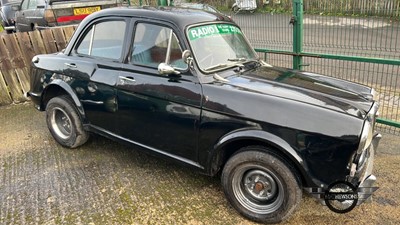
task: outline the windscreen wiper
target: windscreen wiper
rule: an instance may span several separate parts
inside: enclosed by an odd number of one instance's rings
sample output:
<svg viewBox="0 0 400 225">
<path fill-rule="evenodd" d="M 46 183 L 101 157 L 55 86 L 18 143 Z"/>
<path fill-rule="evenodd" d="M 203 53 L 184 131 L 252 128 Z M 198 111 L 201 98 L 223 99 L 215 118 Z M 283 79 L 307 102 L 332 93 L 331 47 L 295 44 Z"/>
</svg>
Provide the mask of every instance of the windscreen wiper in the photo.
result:
<svg viewBox="0 0 400 225">
<path fill-rule="evenodd" d="M 257 59 L 247 59 L 242 57 L 240 58 L 232 58 L 228 59 L 228 61 L 237 62 L 245 63 L 254 62 L 252 63 L 257 63 L 257 65 L 260 65 L 261 64 L 259 60 Z"/>
<path fill-rule="evenodd" d="M 221 64 L 217 64 L 206 68 L 203 70 L 207 71 L 223 67 L 227 67 L 228 65 L 229 64 L 225 64 L 219 63 Z"/>
<path fill-rule="evenodd" d="M 240 58 L 239 60 L 235 61 L 235 63 L 228 64 L 222 63 L 211 66 L 204 69 L 206 71 L 208 71 L 224 67 L 234 67 L 236 66 L 242 68 L 245 66 L 241 63 L 239 62 L 242 62 Z M 232 61 L 234 60 L 230 60 L 229 59 L 227 60 Z"/>
<path fill-rule="evenodd" d="M 235 62 L 243 62 L 247 61 L 246 58 L 231 58 L 229 59 L 228 60 L 228 61 Z"/>
</svg>

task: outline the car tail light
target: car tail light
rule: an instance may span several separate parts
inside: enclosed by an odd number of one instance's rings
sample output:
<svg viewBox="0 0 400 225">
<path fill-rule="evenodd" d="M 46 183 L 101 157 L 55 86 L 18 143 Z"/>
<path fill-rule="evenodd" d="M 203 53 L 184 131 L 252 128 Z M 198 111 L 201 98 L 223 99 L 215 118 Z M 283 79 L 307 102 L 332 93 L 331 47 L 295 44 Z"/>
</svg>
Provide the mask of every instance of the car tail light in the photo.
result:
<svg viewBox="0 0 400 225">
<path fill-rule="evenodd" d="M 49 23 L 55 23 L 56 21 L 55 16 L 53 10 L 49 9 L 47 9 L 46 11 L 45 9 L 45 13 L 44 16 L 45 20 Z"/>
</svg>

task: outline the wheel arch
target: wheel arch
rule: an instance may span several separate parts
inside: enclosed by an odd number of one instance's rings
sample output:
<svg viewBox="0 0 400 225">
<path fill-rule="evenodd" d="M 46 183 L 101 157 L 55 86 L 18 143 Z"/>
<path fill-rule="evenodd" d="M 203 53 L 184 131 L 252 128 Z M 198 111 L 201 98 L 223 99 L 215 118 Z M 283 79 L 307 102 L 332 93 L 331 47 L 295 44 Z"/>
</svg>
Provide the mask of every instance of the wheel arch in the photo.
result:
<svg viewBox="0 0 400 225">
<path fill-rule="evenodd" d="M 82 121 L 86 121 L 86 118 L 83 106 L 76 94 L 73 90 L 68 84 L 61 80 L 54 80 L 48 85 L 46 87 L 43 91 L 43 93 L 41 99 L 41 110 L 45 110 L 48 102 L 53 98 L 62 95 L 67 95 L 71 98 L 75 105 L 82 119 Z"/>
<path fill-rule="evenodd" d="M 297 174 L 300 180 L 303 185 L 309 185 L 313 183 L 311 179 L 307 174 L 303 160 L 297 152 L 283 139 L 273 134 L 260 130 L 242 130 L 240 131 L 232 132 L 220 139 L 213 151 L 210 163 L 210 172 L 213 176 L 222 169 L 231 156 L 238 152 L 241 148 L 252 145 L 256 145 L 268 147 L 272 152 L 274 154 L 283 159 Z"/>
</svg>

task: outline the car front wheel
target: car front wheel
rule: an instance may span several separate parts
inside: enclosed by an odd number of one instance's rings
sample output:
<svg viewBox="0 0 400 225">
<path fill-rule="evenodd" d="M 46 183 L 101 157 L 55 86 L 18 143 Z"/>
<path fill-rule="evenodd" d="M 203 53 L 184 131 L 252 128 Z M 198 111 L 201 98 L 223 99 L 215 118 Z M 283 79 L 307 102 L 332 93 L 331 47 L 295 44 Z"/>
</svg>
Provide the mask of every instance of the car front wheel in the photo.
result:
<svg viewBox="0 0 400 225">
<path fill-rule="evenodd" d="M 261 146 L 250 146 L 242 149 L 228 160 L 222 172 L 222 185 L 226 196 L 230 203 L 239 213 L 248 218 L 255 221 L 265 223 L 275 223 L 280 222 L 288 218 L 295 210 L 301 201 L 302 193 L 296 176 L 283 160 L 268 149 Z"/>
<path fill-rule="evenodd" d="M 84 130 L 81 120 L 76 108 L 71 99 L 67 96 L 59 96 L 51 99 L 48 103 L 46 109 L 46 120 L 48 128 L 50 132 L 56 141 L 60 144 L 65 147 L 71 148 L 75 148 L 87 142 L 89 136 L 87 131 Z"/>
</svg>

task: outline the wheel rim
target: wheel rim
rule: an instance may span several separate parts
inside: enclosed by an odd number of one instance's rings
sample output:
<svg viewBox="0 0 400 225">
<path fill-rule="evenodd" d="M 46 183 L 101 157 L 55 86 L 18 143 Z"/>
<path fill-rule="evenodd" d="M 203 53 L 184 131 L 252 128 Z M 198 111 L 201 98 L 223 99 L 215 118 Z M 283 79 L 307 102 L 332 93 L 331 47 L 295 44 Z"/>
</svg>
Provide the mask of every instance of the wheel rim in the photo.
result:
<svg viewBox="0 0 400 225">
<path fill-rule="evenodd" d="M 51 125 L 53 129 L 57 136 L 63 139 L 67 139 L 71 136 L 72 132 L 71 125 L 72 124 L 70 119 L 67 113 L 62 109 L 58 107 L 55 107 L 51 116 Z"/>
<path fill-rule="evenodd" d="M 284 191 L 282 182 L 275 174 L 265 167 L 259 166 L 254 166 L 242 165 L 237 170 L 233 176 L 232 185 L 234 194 L 236 198 L 242 206 L 253 213 L 262 214 L 267 214 L 277 211 L 284 201 Z"/>
</svg>

